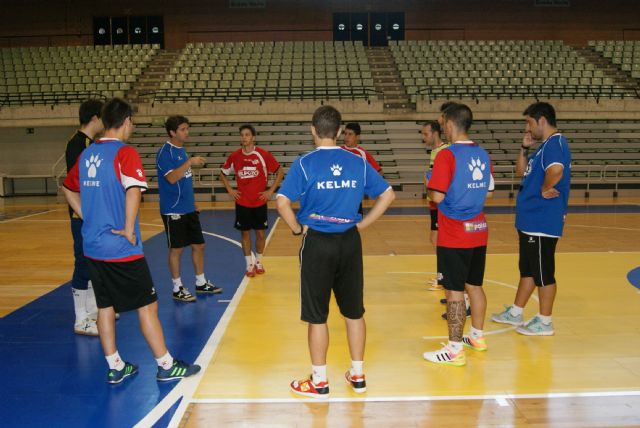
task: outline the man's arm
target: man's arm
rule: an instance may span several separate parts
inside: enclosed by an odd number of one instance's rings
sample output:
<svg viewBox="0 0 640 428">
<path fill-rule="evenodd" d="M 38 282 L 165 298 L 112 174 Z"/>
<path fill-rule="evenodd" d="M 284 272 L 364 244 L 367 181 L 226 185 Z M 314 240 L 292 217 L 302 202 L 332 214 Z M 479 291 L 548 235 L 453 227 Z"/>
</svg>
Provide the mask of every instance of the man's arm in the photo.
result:
<svg viewBox="0 0 640 428">
<path fill-rule="evenodd" d="M 233 188 L 230 183 L 226 175 L 222 172 L 220 174 L 220 179 L 227 191 L 233 198 L 235 200 L 239 199 L 240 197 L 240 192 L 234 189 Z"/>
<path fill-rule="evenodd" d="M 74 192 L 63 186 L 62 188 L 64 192 L 65 197 L 68 203 L 77 215 L 82 219 L 83 217 L 82 213 L 81 204 L 80 193 Z"/>
<path fill-rule="evenodd" d="M 395 194 L 392 188 L 390 187 L 377 197 L 375 203 L 371 209 L 357 225 L 358 229 L 361 230 L 369 226 L 376 221 L 379 217 L 383 215 L 386 210 L 395 198 Z"/>
<path fill-rule="evenodd" d="M 280 216 L 295 234 L 301 233 L 304 229 L 302 225 L 298 222 L 294 212 L 292 208 L 292 204 L 290 199 L 285 196 L 280 194 L 276 199 L 276 207 L 278 212 Z"/>
<path fill-rule="evenodd" d="M 564 171 L 564 167 L 559 164 L 553 164 L 546 169 L 545 174 L 545 178 L 543 184 L 541 188 L 541 193 L 544 199 L 549 199 L 554 198 L 560 196 L 560 192 L 554 187 L 562 178 Z"/>
<path fill-rule="evenodd" d="M 523 138 L 520 150 L 518 156 L 516 160 L 516 170 L 515 172 L 517 177 L 522 177 L 526 169 L 528 162 L 528 151 L 531 146 L 535 143 L 531 136 L 531 132 L 527 132 Z"/>
<path fill-rule="evenodd" d="M 190 158 L 186 161 L 179 167 L 173 170 L 164 176 L 164 177 L 169 183 L 174 184 L 181 179 L 189 168 L 193 166 L 198 167 L 203 166 L 205 162 L 205 158 L 199 156 L 195 156 Z"/>
<path fill-rule="evenodd" d="M 445 196 L 445 194 L 441 192 L 433 190 L 428 190 L 428 195 L 431 200 L 432 201 L 437 204 L 438 204 L 444 200 Z"/>
<path fill-rule="evenodd" d="M 277 170 L 275 179 L 272 185 L 268 189 L 263 192 L 259 192 L 259 199 L 264 201 L 268 201 L 271 197 L 282 181 L 284 177 L 283 167 L 281 167 Z"/>
<path fill-rule="evenodd" d="M 131 187 L 126 191 L 125 208 L 125 228 L 121 230 L 112 229 L 112 233 L 123 236 L 133 245 L 136 245 L 135 222 L 139 209 L 141 198 L 141 188 L 137 187 Z"/>
</svg>

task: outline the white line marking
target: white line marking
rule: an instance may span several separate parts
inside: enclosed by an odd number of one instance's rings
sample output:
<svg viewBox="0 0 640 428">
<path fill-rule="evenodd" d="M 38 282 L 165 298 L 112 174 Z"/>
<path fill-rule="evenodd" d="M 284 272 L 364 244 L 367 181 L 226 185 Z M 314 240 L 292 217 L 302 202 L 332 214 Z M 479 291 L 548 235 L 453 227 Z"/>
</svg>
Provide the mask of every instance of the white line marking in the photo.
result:
<svg viewBox="0 0 640 428">
<path fill-rule="evenodd" d="M 198 404 L 241 404 L 262 403 L 266 404 L 285 403 L 307 403 L 316 402 L 320 403 L 335 402 L 397 402 L 420 401 L 475 400 L 497 400 L 518 399 L 547 398 L 567 398 L 602 397 L 640 396 L 640 390 L 630 390 L 626 391 L 604 391 L 582 392 L 543 393 L 535 394 L 516 394 L 452 396 L 402 396 L 350 398 L 350 397 L 322 399 L 296 398 L 262 399 L 194 399 L 190 402 Z"/>
<path fill-rule="evenodd" d="M 62 211 L 59 209 L 52 209 L 54 210 L 49 210 L 41 212 L 26 215 L 9 219 L 5 220 L 1 220 L 0 223 L 6 223 L 31 217 L 49 213 L 58 211 Z"/>
<path fill-rule="evenodd" d="M 508 407 L 509 405 L 509 404 L 506 398 L 502 396 L 499 396 L 495 398 L 495 400 L 500 407 Z"/>
<path fill-rule="evenodd" d="M 187 409 L 189 404 L 193 402 L 193 396 L 203 375 L 201 374 L 192 378 L 183 379 L 177 386 L 140 421 L 134 426 L 139 427 L 147 427 L 153 425 L 182 397 L 180 404 L 176 410 L 168 426 L 171 427 L 178 427 Z M 220 320 L 195 362 L 202 367 L 202 373 L 206 370 L 237 308 L 249 282 L 249 278 L 244 277 Z M 230 242 L 241 248 L 241 243 L 220 235 L 208 232 L 202 232 L 204 233 Z M 275 229 L 277 219 L 273 227 L 270 232 L 265 243 L 265 250 Z"/>
<path fill-rule="evenodd" d="M 217 301 L 220 303 L 228 303 L 232 301 L 228 299 L 227 299 L 221 299 Z"/>
<path fill-rule="evenodd" d="M 490 331 L 486 331 L 486 329 L 483 333 L 485 336 L 490 335 L 502 333 L 514 330 L 518 327 L 516 326 L 510 326 L 512 327 L 508 327 L 496 330 Z M 448 336 L 423 336 L 422 339 L 427 340 L 444 339 L 448 339 Z"/>
</svg>

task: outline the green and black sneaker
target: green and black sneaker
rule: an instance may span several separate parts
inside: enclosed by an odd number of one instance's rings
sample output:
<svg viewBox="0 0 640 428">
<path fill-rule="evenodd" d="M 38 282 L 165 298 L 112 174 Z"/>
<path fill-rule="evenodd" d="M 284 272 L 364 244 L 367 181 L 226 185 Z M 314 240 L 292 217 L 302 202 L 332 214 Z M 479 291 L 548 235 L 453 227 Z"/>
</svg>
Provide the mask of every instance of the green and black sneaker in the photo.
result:
<svg viewBox="0 0 640 428">
<path fill-rule="evenodd" d="M 107 376 L 107 382 L 111 384 L 117 384 L 121 382 L 126 378 L 137 373 L 138 371 L 138 366 L 127 362 L 125 362 L 125 366 L 122 370 L 110 369 Z"/>
</svg>

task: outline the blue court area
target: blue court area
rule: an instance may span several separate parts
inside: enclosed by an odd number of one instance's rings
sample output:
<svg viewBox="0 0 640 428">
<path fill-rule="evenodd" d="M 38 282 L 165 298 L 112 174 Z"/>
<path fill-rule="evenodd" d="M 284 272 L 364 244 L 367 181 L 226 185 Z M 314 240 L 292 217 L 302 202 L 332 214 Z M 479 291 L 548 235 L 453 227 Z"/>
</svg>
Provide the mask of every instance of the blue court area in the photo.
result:
<svg viewBox="0 0 640 428">
<path fill-rule="evenodd" d="M 0 359 L 3 373 L 0 389 L 0 426 L 7 427 L 71 426 L 76 427 L 122 427 L 133 426 L 153 409 L 174 387 L 176 383 L 162 384 L 155 381 L 156 363 L 139 330 L 137 312 L 123 313 L 117 324 L 117 341 L 120 354 L 123 358 L 140 366 L 138 374 L 119 385 L 106 384 L 107 367 L 98 338 L 78 336 L 73 333 L 73 303 L 68 282 L 31 303 L 0 319 Z M 211 335 L 243 278 L 245 263 L 240 247 L 211 233 L 239 242 L 240 233 L 233 229 L 234 210 L 203 211 L 201 220 L 207 246 L 205 254 L 205 273 L 215 284 L 224 288 L 222 295 L 198 296 L 196 303 L 182 303 L 171 299 L 171 282 L 167 264 L 166 237 L 161 233 L 144 242 L 145 254 L 152 273 L 159 300 L 159 314 L 168 348 L 174 357 L 194 362 Z M 185 250 L 182 263 L 182 282 L 193 292 L 194 278 L 190 250 Z M 160 420 L 156 426 L 166 426 L 177 407 L 177 402 Z M 275 220 L 276 212 L 269 212 L 270 224 Z"/>
</svg>

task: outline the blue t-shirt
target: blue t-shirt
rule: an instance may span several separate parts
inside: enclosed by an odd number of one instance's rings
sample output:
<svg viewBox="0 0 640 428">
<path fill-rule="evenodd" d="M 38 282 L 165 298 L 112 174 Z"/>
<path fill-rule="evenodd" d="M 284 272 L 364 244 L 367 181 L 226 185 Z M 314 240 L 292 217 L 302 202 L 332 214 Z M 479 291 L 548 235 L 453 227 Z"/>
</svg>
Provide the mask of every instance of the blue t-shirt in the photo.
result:
<svg viewBox="0 0 640 428">
<path fill-rule="evenodd" d="M 372 198 L 376 198 L 390 187 L 377 171 L 362 157 L 335 146 L 321 147 L 297 159 L 292 165 L 278 192 L 293 202 L 300 200 L 300 208 L 297 214 L 298 222 L 318 231 L 332 233 L 343 232 L 355 226 L 363 218 L 357 211 L 365 194 Z"/>
<path fill-rule="evenodd" d="M 540 234 L 558 237 L 562 236 L 565 215 L 567 210 L 570 187 L 571 165 L 571 154 L 567 139 L 557 132 L 549 137 L 528 159 L 528 164 L 523 176 L 516 203 L 516 228 L 524 233 Z M 560 193 L 559 197 L 550 199 L 543 198 L 541 192 L 546 170 L 553 165 L 562 165 L 564 169 L 561 180 L 554 186 Z"/>
<path fill-rule="evenodd" d="M 132 147 L 115 140 L 100 140 L 83 151 L 78 161 L 78 176 L 82 210 L 84 219 L 82 230 L 84 255 L 93 259 L 106 261 L 127 259 L 143 255 L 142 241 L 137 216 L 135 222 L 136 245 L 132 245 L 125 237 L 113 234 L 111 230 L 122 230 L 125 226 L 125 201 L 127 188 L 134 187 L 147 188 L 139 157 Z"/>
<path fill-rule="evenodd" d="M 187 214 L 195 211 L 195 204 L 192 180 L 192 171 L 190 167 L 176 183 L 172 184 L 164 177 L 169 173 L 184 164 L 189 158 L 189 157 L 184 147 L 177 147 L 168 142 L 161 147 L 157 154 L 157 159 L 156 163 L 159 187 L 160 207 L 161 214 Z"/>
</svg>

